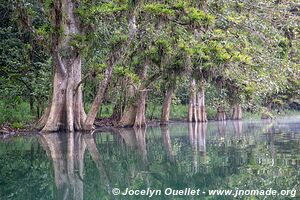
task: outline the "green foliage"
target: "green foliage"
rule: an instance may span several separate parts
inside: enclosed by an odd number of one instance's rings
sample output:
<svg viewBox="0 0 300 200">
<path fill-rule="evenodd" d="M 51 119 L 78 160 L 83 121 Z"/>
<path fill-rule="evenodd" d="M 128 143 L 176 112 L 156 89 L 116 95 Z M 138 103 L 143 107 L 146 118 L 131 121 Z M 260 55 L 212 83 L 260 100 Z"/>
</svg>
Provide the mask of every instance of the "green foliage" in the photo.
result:
<svg viewBox="0 0 300 200">
<path fill-rule="evenodd" d="M 85 47 L 86 49 L 86 42 L 87 42 L 85 37 L 84 35 L 76 34 L 74 35 L 72 35 L 70 41 L 69 40 L 69 45 L 77 49 L 78 50 L 82 51 Z"/>
<path fill-rule="evenodd" d="M 151 4 L 147 4 L 144 6 L 144 10 L 149 12 L 155 15 L 162 16 L 175 16 L 175 11 L 170 8 L 170 6 L 165 4 L 157 3 L 153 3 Z"/>
<path fill-rule="evenodd" d="M 39 2 L 35 0 L 15 1 L 0 0 L 2 18 L 0 29 L 0 97 L 9 109 L 24 102 L 31 102 L 33 115 L 40 116 L 49 99 L 55 66 L 51 57 L 53 35 L 58 34 L 60 40 L 67 39 L 69 43 L 59 47 L 61 57 L 66 58 L 73 53 L 82 59 L 82 77 L 88 77 L 83 84 L 85 105 L 91 104 L 99 85 L 99 81 L 103 80 L 105 71 L 109 65 L 115 66 L 105 99 L 105 104 L 116 104 L 114 93 L 121 102 L 126 102 L 126 87 L 133 83 L 138 91 L 142 85 L 147 83 L 148 103 L 161 105 L 167 88 L 176 84 L 177 89 L 175 97 L 177 104 L 185 107 L 188 103 L 189 76 L 195 78 L 197 83 L 206 81 L 206 102 L 209 116 L 213 116 L 217 106 L 222 103 L 228 112 L 233 103 L 239 102 L 248 110 L 257 111 L 271 102 L 273 107 L 288 107 L 290 103 L 299 99 L 300 52 L 299 29 L 299 13 L 294 9 L 296 1 L 281 2 L 277 4 L 269 1 L 247 0 L 240 2 L 222 0 L 202 2 L 179 0 L 161 2 L 116 0 L 105 2 L 82 0 L 76 2 L 74 13 L 79 34 L 66 34 L 63 27 L 54 27 L 53 16 L 54 2 L 49 0 Z M 6 114 L 2 121 L 21 122 L 18 118 L 12 119 Z M 174 117 L 186 117 L 186 110 L 179 108 L 183 114 L 175 113 Z M 141 78 L 146 61 L 148 65 L 147 73 Z M 133 30 L 137 30 L 135 35 L 129 35 Z M 61 12 L 60 16 L 64 18 L 66 13 Z M 135 24 L 131 21 L 135 15 Z"/>
<path fill-rule="evenodd" d="M 13 128 L 23 128 L 25 122 L 26 123 L 32 122 L 36 119 L 35 118 L 31 112 L 30 109 L 29 105 L 27 102 L 23 102 L 17 103 L 13 105 L 5 103 L 4 101 L 0 101 L 0 124 L 9 123 L 11 123 Z"/>
<path fill-rule="evenodd" d="M 83 18 L 87 17 L 91 17 L 95 15 L 112 15 L 116 13 L 125 11 L 128 9 L 128 5 L 127 4 L 123 4 L 115 1 L 113 2 L 106 3 L 102 3 L 99 5 L 92 5 L 88 7 L 82 7 L 77 9 L 76 12 L 77 14 Z"/>
</svg>

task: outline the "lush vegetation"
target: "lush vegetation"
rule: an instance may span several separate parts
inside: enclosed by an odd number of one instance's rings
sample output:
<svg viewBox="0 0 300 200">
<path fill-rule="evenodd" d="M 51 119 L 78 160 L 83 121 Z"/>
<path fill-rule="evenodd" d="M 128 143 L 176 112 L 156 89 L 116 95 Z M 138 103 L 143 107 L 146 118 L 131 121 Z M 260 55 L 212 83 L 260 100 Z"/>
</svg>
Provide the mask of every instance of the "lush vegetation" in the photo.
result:
<svg viewBox="0 0 300 200">
<path fill-rule="evenodd" d="M 45 131 L 72 130 L 91 130 L 96 117 L 111 118 L 111 124 L 119 127 L 130 126 L 144 126 L 148 119 L 159 118 L 162 124 L 167 124 L 170 118 L 192 121 L 205 121 L 213 118 L 219 120 L 242 118 L 242 110 L 254 113 L 262 113 L 262 118 L 272 118 L 271 110 L 299 109 L 300 82 L 298 78 L 300 74 L 300 29 L 300 6 L 296 0 L 283 1 L 279 0 L 239 0 L 235 1 L 217 0 L 205 0 L 197 1 L 187 0 L 153 1 L 131 0 L 92 1 L 78 0 L 74 1 L 56 0 L 0 0 L 1 21 L 0 26 L 0 124 L 11 123 L 17 128 L 28 122 L 38 122 L 37 127 Z"/>
</svg>

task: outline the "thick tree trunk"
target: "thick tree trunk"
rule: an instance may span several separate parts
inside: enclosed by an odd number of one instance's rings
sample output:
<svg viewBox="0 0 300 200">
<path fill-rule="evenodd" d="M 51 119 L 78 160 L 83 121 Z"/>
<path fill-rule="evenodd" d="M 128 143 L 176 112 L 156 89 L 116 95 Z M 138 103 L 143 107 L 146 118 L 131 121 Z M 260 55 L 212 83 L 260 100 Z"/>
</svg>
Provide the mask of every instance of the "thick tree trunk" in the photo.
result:
<svg viewBox="0 0 300 200">
<path fill-rule="evenodd" d="M 127 90 L 127 94 L 128 98 L 129 98 L 127 107 L 123 115 L 117 124 L 118 127 L 122 127 L 133 126 L 135 121 L 136 115 L 136 106 L 137 106 L 135 102 L 133 101 L 137 101 L 135 99 L 136 92 L 135 89 L 133 85 L 129 85 Z"/>
<path fill-rule="evenodd" d="M 207 116 L 205 108 L 205 85 L 204 81 L 201 81 L 198 94 L 197 95 L 197 99 L 198 103 L 197 107 L 198 121 L 201 122 L 207 122 Z"/>
<path fill-rule="evenodd" d="M 52 36 L 52 55 L 54 63 L 55 74 L 54 74 L 52 98 L 49 111 L 46 112 L 41 122 L 45 123 L 40 127 L 43 127 L 42 131 L 50 132 L 62 130 L 74 131 L 75 130 L 81 130 L 86 116 L 83 107 L 81 86 L 74 94 L 74 89 L 81 80 L 81 60 L 79 51 L 69 44 L 73 35 L 78 34 L 77 23 L 74 14 L 75 4 L 71 1 L 65 0 L 57 1 L 54 2 L 53 15 L 53 23 L 56 28 L 64 30 L 64 34 L 60 34 L 55 31 Z"/>
<path fill-rule="evenodd" d="M 142 90 L 139 98 L 138 104 L 136 108 L 137 108 L 135 120 L 134 125 L 136 127 L 142 127 L 146 125 L 146 106 L 147 92 L 145 89 L 143 92 Z"/>
<path fill-rule="evenodd" d="M 172 100 L 173 95 L 175 90 L 175 86 L 173 85 L 171 86 L 169 86 L 166 92 L 164 99 L 162 108 L 161 119 L 160 124 L 163 125 L 167 125 L 169 122 L 170 111 Z"/>
<path fill-rule="evenodd" d="M 147 89 L 143 83 L 142 85 L 138 101 L 138 103 L 136 112 L 136 116 L 134 126 L 137 127 L 142 127 L 146 125 L 146 105 L 147 93 Z M 146 60 L 143 67 L 143 68 L 140 73 L 140 79 L 144 82 L 146 81 L 148 69 L 149 67 L 149 61 L 147 58 Z"/>
<path fill-rule="evenodd" d="M 217 121 L 225 121 L 226 119 L 226 115 L 223 107 L 221 106 L 220 105 L 217 109 Z"/>
<path fill-rule="evenodd" d="M 130 88 L 129 94 L 131 98 L 124 114 L 118 124 L 119 127 L 131 127 L 133 126 L 138 127 L 142 127 L 146 125 L 146 115 L 145 117 L 146 110 L 147 86 L 143 83 L 138 91 L 135 92 L 133 86 L 130 86 L 129 90 Z M 146 60 L 142 70 L 140 74 L 140 78 L 142 82 L 146 82 L 147 73 L 149 65 L 149 60 Z"/>
<path fill-rule="evenodd" d="M 235 104 L 233 107 L 232 121 L 233 120 L 241 120 L 242 118 L 242 108 L 240 104 Z"/>
<path fill-rule="evenodd" d="M 196 86 L 195 79 L 192 79 L 190 82 L 190 91 L 189 100 L 188 121 L 190 122 L 194 122 L 198 121 L 197 115 L 196 96 Z"/>
</svg>

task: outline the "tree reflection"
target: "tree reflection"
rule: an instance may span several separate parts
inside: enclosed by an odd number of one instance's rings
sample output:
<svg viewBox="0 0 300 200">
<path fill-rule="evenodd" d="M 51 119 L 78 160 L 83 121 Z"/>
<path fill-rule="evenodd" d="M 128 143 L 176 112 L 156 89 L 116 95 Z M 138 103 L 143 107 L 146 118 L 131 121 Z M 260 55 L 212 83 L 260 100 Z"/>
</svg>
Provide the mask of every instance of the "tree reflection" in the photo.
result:
<svg viewBox="0 0 300 200">
<path fill-rule="evenodd" d="M 220 121 L 216 122 L 218 123 L 218 131 L 219 135 L 221 138 L 225 138 L 226 128 L 226 121 Z"/>
<path fill-rule="evenodd" d="M 240 137 L 242 135 L 243 129 L 243 125 L 242 127 L 243 123 L 241 120 L 234 120 L 232 121 L 235 135 L 236 136 Z"/>
<path fill-rule="evenodd" d="M 145 127 L 141 127 L 143 128 L 123 128 L 118 130 L 119 135 L 123 138 L 124 141 L 127 146 L 133 148 L 137 148 L 138 151 L 142 158 L 142 166 L 145 167 L 148 165 L 147 151 L 146 138 L 146 134 L 147 128 Z"/>
<path fill-rule="evenodd" d="M 53 164 L 55 182 L 57 190 L 57 199 L 61 200 L 79 200 L 83 199 L 83 175 L 84 164 L 83 159 L 86 146 L 81 134 L 73 133 L 68 134 L 54 133 L 49 134 L 44 134 L 40 136 L 40 141 L 42 145 L 46 151 L 48 156 L 52 160 Z"/>
<path fill-rule="evenodd" d="M 169 126 L 165 125 L 164 126 L 160 126 L 161 132 L 161 134 L 165 150 L 167 154 L 169 160 L 173 163 L 174 161 L 174 157 L 172 148 L 172 144 L 171 142 Z"/>
<path fill-rule="evenodd" d="M 109 194 L 111 193 L 111 184 L 104 165 L 99 152 L 96 145 L 95 139 L 92 134 L 83 134 L 78 132 L 74 133 L 54 133 L 44 134 L 40 136 L 39 140 L 46 152 L 49 158 L 52 160 L 54 172 L 55 183 L 57 190 L 57 200 L 80 200 L 84 199 L 83 197 L 84 167 L 84 157 L 85 151 L 87 148 L 91 156 L 96 165 L 100 175 L 106 186 Z"/>
<path fill-rule="evenodd" d="M 197 173 L 198 171 L 198 157 L 201 158 L 203 158 L 204 161 L 206 157 L 206 141 L 207 123 L 205 122 L 201 122 L 203 123 L 190 123 L 189 126 L 189 140 L 192 147 L 192 160 L 193 158 L 192 165 L 194 173 Z"/>
</svg>

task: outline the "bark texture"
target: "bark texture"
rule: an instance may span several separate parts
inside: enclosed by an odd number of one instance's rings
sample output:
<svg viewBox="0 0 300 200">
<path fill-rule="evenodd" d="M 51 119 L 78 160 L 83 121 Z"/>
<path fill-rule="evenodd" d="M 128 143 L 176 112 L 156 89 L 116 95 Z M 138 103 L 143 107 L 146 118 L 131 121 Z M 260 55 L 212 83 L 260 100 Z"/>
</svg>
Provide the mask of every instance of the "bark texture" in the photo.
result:
<svg viewBox="0 0 300 200">
<path fill-rule="evenodd" d="M 225 121 L 226 119 L 226 115 L 223 107 L 221 106 L 220 105 L 217 109 L 217 121 Z"/>
<path fill-rule="evenodd" d="M 129 85 L 127 89 L 127 96 L 129 97 L 128 104 L 123 115 L 122 116 L 117 125 L 118 127 L 122 127 L 133 126 L 135 121 L 136 115 L 136 108 L 137 106 L 135 102 L 136 101 L 135 98 L 136 93 L 135 89 L 133 85 Z"/>
<path fill-rule="evenodd" d="M 233 107 L 232 120 L 241 120 L 242 118 L 242 108 L 240 104 L 235 104 Z"/>
<path fill-rule="evenodd" d="M 197 99 L 198 103 L 197 107 L 198 121 L 201 122 L 207 122 L 207 116 L 205 108 L 205 85 L 204 81 L 201 81 L 199 87 L 199 91 L 197 95 Z"/>
<path fill-rule="evenodd" d="M 49 107 L 41 119 L 39 125 L 43 132 L 54 132 L 62 130 L 72 131 L 77 130 L 91 130 L 93 126 L 99 108 L 103 101 L 106 90 L 111 78 L 113 69 L 123 56 L 124 52 L 126 52 L 136 33 L 136 24 L 135 7 L 129 11 L 129 39 L 120 46 L 116 46 L 114 50 L 109 56 L 107 63 L 108 66 L 104 74 L 104 77 L 100 83 L 96 96 L 91 107 L 90 112 L 86 116 L 83 106 L 81 83 L 82 83 L 81 70 L 81 59 L 79 49 L 71 45 L 72 41 L 76 35 L 80 34 L 78 22 L 75 15 L 76 7 L 76 2 L 68 0 L 54 0 L 52 14 L 52 22 L 56 31 L 53 31 L 52 38 L 52 53 L 54 68 L 53 89 L 51 102 Z M 60 33 L 56 30 L 63 30 L 63 33 Z"/>
<path fill-rule="evenodd" d="M 161 119 L 160 124 L 163 125 L 167 125 L 169 122 L 170 111 L 172 100 L 173 95 L 175 90 L 175 86 L 173 85 L 171 86 L 169 86 L 166 92 L 163 103 L 161 115 Z"/>
<path fill-rule="evenodd" d="M 55 0 L 53 8 L 53 17 L 52 21 L 54 26 L 57 30 L 63 29 L 64 31 L 63 35 L 55 31 L 52 35 L 52 53 L 54 69 L 53 87 L 52 98 L 51 102 L 45 113 L 40 121 L 40 126 L 44 132 L 52 132 L 62 130 L 73 131 L 82 129 L 86 116 L 83 106 L 81 86 L 75 94 L 74 89 L 81 80 L 81 59 L 79 50 L 72 46 L 70 44 L 74 35 L 79 34 L 77 22 L 74 14 L 75 6 L 74 2 L 67 0 Z"/>
<path fill-rule="evenodd" d="M 146 125 L 146 105 L 147 93 L 147 89 L 145 85 L 143 83 L 141 89 L 140 94 L 138 100 L 138 104 L 136 108 L 137 108 L 135 121 L 134 124 L 135 127 L 142 127 Z M 140 73 L 140 78 L 142 81 L 142 82 L 146 81 L 148 69 L 149 67 L 149 61 L 150 60 L 146 59 L 142 70 Z"/>
<path fill-rule="evenodd" d="M 190 82 L 190 91 L 188 113 L 188 121 L 191 122 L 197 122 L 198 120 L 197 113 L 197 109 L 196 102 L 197 104 L 196 95 L 196 84 L 195 79 L 192 79 Z"/>
<path fill-rule="evenodd" d="M 130 86 L 129 89 L 131 91 L 129 91 L 131 98 L 129 101 L 128 105 L 124 114 L 121 118 L 117 125 L 120 127 L 130 127 L 134 126 L 137 127 L 141 127 L 146 126 L 146 115 L 145 117 L 146 109 L 147 89 L 146 79 L 147 77 L 147 73 L 149 66 L 149 60 L 146 60 L 142 69 L 139 75 L 140 79 L 141 79 L 142 83 L 138 90 L 134 90 L 134 86 Z"/>
</svg>

